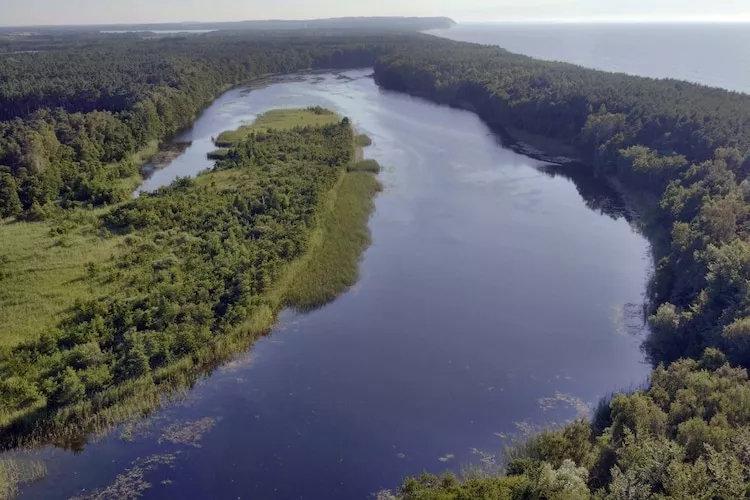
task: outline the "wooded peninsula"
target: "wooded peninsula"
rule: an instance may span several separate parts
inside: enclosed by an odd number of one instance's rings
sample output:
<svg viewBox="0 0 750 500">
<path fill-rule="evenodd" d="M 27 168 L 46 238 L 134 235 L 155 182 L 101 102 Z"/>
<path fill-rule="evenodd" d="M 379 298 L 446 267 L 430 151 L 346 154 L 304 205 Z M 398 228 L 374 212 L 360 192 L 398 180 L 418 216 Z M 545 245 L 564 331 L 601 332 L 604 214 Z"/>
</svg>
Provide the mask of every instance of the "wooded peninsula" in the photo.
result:
<svg viewBox="0 0 750 500">
<path fill-rule="evenodd" d="M 368 242 L 365 227 L 378 186 L 373 163 L 357 162 L 356 148 L 367 144 L 348 120 L 320 107 L 294 111 L 291 116 L 272 115 L 217 140 L 224 150 L 212 171 L 132 199 L 143 162 L 166 140 L 191 123 L 199 112 L 223 91 L 262 76 L 307 70 L 373 67 L 380 87 L 475 111 L 489 126 L 556 138 L 575 148 L 597 174 L 613 182 L 632 200 L 654 249 L 655 272 L 648 289 L 649 336 L 643 345 L 654 367 L 648 387 L 602 400 L 592 417 L 537 434 L 511 448 L 501 471 L 408 478 L 392 497 L 407 499 L 747 498 L 750 493 L 750 186 L 750 96 L 678 81 L 650 79 L 591 70 L 568 64 L 539 61 L 494 47 L 455 42 L 425 35 L 384 32 L 310 34 L 303 32 L 225 33 L 154 39 L 132 36 L 59 36 L 0 41 L 0 242 L 0 440 L 7 447 L 36 444 L 69 431 L 109 425 L 158 405 L 164 392 L 186 384 L 269 329 L 281 306 L 310 308 L 326 303 L 356 280 L 358 254 Z"/>
</svg>

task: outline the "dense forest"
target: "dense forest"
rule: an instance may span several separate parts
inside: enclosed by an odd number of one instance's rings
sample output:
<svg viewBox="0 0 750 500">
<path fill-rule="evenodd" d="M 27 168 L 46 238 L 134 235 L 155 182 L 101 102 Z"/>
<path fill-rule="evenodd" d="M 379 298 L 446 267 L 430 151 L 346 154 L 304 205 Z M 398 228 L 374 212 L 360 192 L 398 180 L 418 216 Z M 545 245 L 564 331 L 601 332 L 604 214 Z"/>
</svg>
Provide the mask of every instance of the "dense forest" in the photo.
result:
<svg viewBox="0 0 750 500">
<path fill-rule="evenodd" d="M 374 75 L 380 86 L 477 112 L 491 126 L 561 139 L 574 146 L 595 172 L 618 183 L 626 192 L 655 201 L 643 205 L 641 216 L 654 248 L 656 267 L 649 291 L 650 334 L 643 346 L 655 367 L 650 388 L 603 402 L 592 423 L 577 422 L 561 430 L 540 435 L 523 446 L 523 457 L 510 462 L 506 476 L 476 477 L 464 483 L 428 476 L 406 482 L 401 493 L 403 498 L 587 498 L 590 491 L 607 498 L 746 498 L 750 493 L 750 395 L 746 368 L 750 367 L 750 139 L 750 96 L 678 81 L 651 79 L 590 70 L 569 64 L 539 61 L 494 47 L 448 42 L 439 47 L 408 47 L 378 60 Z"/>
<path fill-rule="evenodd" d="M 327 69 L 372 66 L 377 58 L 411 39 L 406 35 L 293 36 L 275 33 L 270 35 L 194 36 L 153 40 L 111 37 L 74 37 L 25 43 L 23 51 L 0 56 L 0 217 L 18 216 L 27 219 L 43 218 L 45 204 L 53 203 L 66 207 L 110 204 L 126 199 L 133 185 L 126 180 L 138 176 L 138 165 L 131 160 L 133 154 L 187 126 L 202 109 L 223 90 L 233 85 L 266 75 L 312 69 Z M 46 48 L 50 43 L 54 50 L 35 50 L 34 42 Z"/>
</svg>

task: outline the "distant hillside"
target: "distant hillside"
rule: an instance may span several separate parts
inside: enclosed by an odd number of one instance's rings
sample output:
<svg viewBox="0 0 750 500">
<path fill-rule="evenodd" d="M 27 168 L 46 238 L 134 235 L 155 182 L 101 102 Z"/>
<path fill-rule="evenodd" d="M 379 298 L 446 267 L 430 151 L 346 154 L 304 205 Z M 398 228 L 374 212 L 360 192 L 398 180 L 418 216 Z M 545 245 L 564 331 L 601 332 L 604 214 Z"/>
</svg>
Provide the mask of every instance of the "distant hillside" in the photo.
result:
<svg viewBox="0 0 750 500">
<path fill-rule="evenodd" d="M 268 20 L 206 23 L 198 22 L 146 24 L 129 24 L 61 26 L 4 27 L 0 27 L 0 34 L 9 34 L 13 33 L 24 34 L 71 32 L 120 31 L 176 31 L 199 30 L 259 30 L 342 29 L 346 30 L 353 29 L 410 31 L 421 31 L 431 29 L 448 28 L 457 24 L 452 19 L 445 17 L 345 17 L 339 18 L 304 20 Z"/>
</svg>

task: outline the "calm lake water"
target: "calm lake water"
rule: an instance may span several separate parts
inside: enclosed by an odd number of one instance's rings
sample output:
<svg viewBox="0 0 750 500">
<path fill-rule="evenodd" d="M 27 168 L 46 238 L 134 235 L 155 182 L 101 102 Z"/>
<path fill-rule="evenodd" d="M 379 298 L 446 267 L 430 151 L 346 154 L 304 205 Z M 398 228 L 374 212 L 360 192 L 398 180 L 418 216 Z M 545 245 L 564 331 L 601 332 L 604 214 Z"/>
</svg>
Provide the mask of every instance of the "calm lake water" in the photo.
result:
<svg viewBox="0 0 750 500">
<path fill-rule="evenodd" d="M 274 332 L 194 387 L 184 402 L 158 413 L 124 438 L 122 429 L 79 446 L 76 452 L 51 447 L 30 455 L 47 461 L 47 478 L 21 491 L 24 498 L 61 498 L 98 492 L 108 499 L 151 483 L 143 498 L 356 499 L 383 488 L 395 488 L 404 475 L 459 467 L 478 459 L 473 449 L 499 453 L 505 439 L 527 425 L 541 425 L 573 418 L 608 392 L 642 383 L 648 371 L 638 347 L 644 330 L 639 311 L 650 267 L 647 242 L 629 225 L 622 199 L 578 165 L 553 166 L 509 150 L 471 113 L 379 90 L 364 70 L 337 75 L 308 75 L 255 90 L 233 90 L 220 97 L 178 141 L 192 142 L 183 155 L 145 182 L 146 191 L 207 168 L 212 136 L 253 120 L 259 113 L 276 107 L 327 106 L 347 116 L 375 142 L 365 153 L 383 164 L 384 192 L 379 195 L 370 225 L 374 242 L 363 257 L 360 283 L 329 306 L 304 316 L 285 312 Z M 174 432 L 187 426 L 191 433 Z"/>
<path fill-rule="evenodd" d="M 498 45 L 510 51 L 543 59 L 569 62 L 593 68 L 658 78 L 673 78 L 750 93 L 750 23 L 693 24 L 689 23 L 661 24 L 561 24 L 539 23 L 466 23 L 447 30 L 434 30 L 429 33 L 461 41 Z"/>
</svg>

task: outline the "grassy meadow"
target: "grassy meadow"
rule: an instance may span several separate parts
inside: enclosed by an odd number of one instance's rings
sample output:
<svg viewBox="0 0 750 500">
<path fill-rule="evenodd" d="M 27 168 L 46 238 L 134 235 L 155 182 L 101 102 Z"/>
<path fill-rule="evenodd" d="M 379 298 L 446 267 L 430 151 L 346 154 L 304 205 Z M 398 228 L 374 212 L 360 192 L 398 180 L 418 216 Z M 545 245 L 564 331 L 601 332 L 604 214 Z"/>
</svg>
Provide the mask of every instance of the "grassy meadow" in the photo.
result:
<svg viewBox="0 0 750 500">
<path fill-rule="evenodd" d="M 111 261 L 122 239 L 113 234 L 104 234 L 98 230 L 98 218 L 113 207 L 94 209 L 51 210 L 45 220 L 36 222 L 24 222 L 13 219 L 0 220 L 0 318 L 0 347 L 11 347 L 23 341 L 36 338 L 41 332 L 54 328 L 77 301 L 90 300 L 108 293 L 107 285 L 86 279 L 92 272 Z M 158 141 L 152 141 L 125 161 L 139 167 L 148 162 L 159 150 Z M 123 193 L 132 193 L 142 181 L 140 175 L 113 180 Z"/>
<path fill-rule="evenodd" d="M 319 107 L 310 107 L 305 109 L 278 109 L 269 111 L 258 116 L 256 120 L 251 124 L 244 126 L 232 131 L 225 131 L 216 138 L 215 143 L 219 148 L 230 148 L 244 140 L 251 134 L 255 132 L 261 132 L 273 129 L 279 130 L 310 126 L 320 126 L 335 123 L 341 118 L 335 112 Z"/>
<path fill-rule="evenodd" d="M 105 265 L 111 260 L 120 239 L 114 236 L 106 238 L 93 234 L 91 228 L 74 224 L 57 224 L 50 222 L 15 222 L 9 221 L 0 225 L 0 309 L 3 319 L 0 323 L 0 346 L 12 346 L 21 341 L 34 338 L 44 331 L 56 326 L 75 303 L 80 300 L 89 300 L 106 293 L 106 286 L 102 287 L 88 279 L 89 269 Z"/>
</svg>

